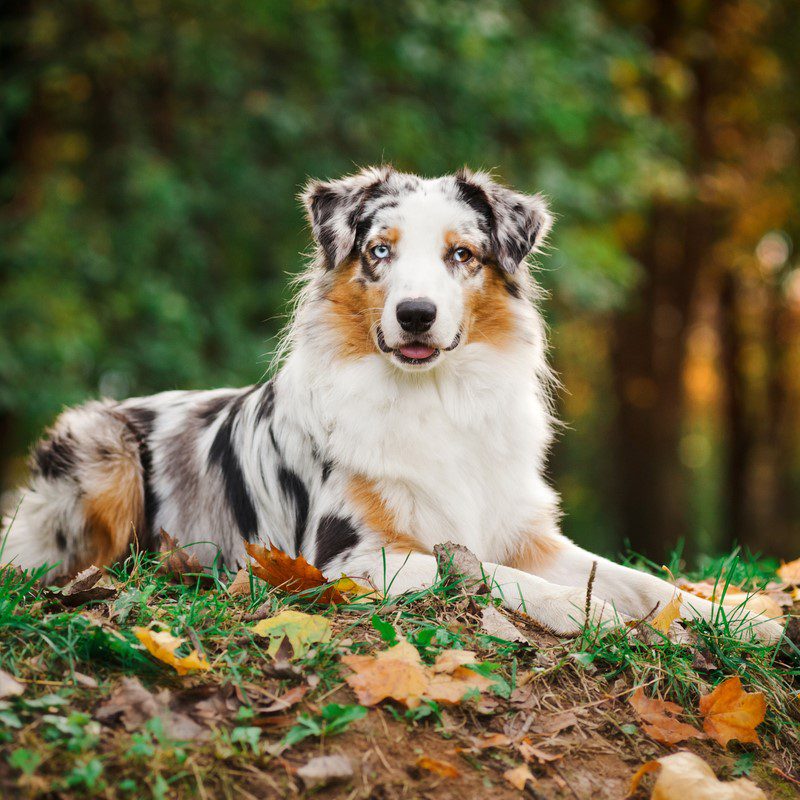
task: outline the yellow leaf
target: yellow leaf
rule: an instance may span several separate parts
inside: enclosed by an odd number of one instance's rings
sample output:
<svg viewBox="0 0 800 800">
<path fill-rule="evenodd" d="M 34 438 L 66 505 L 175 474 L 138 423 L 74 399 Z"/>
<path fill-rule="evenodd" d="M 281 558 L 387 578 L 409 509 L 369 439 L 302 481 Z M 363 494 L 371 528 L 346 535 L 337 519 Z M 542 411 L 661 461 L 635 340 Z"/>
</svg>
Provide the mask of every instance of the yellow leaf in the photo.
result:
<svg viewBox="0 0 800 800">
<path fill-rule="evenodd" d="M 194 650 L 186 656 L 177 656 L 175 652 L 179 646 L 184 643 L 186 639 L 175 637 L 167 631 L 155 631 L 142 627 L 134 627 L 133 632 L 137 638 L 154 657 L 174 668 L 179 675 L 184 675 L 193 670 L 209 670 L 210 666 L 205 656 Z"/>
<path fill-rule="evenodd" d="M 760 744 L 759 738 L 755 729 L 764 719 L 766 711 L 766 702 L 763 693 L 759 692 L 748 693 L 743 690 L 739 676 L 734 676 L 721 683 L 709 694 L 700 697 L 699 710 L 704 719 L 704 731 L 725 748 L 731 739 L 735 739 L 742 743 L 750 742 Z"/>
<path fill-rule="evenodd" d="M 358 599 L 359 602 L 374 602 L 381 598 L 381 594 L 373 587 L 363 585 L 344 575 L 333 584 L 333 588 L 345 595 L 351 595 Z"/>
<path fill-rule="evenodd" d="M 680 618 L 681 600 L 680 596 L 676 595 L 649 624 L 655 629 L 666 636 L 673 622 Z"/>
<path fill-rule="evenodd" d="M 698 756 L 685 750 L 643 764 L 632 778 L 628 796 L 635 792 L 644 775 L 650 772 L 660 771 L 651 795 L 651 800 L 767 800 L 766 795 L 750 779 L 744 778 L 728 782 L 722 782 L 717 779 L 712 769 Z"/>
<path fill-rule="evenodd" d="M 259 621 L 251 629 L 256 635 L 270 638 L 270 644 L 267 651 L 270 656 L 275 656 L 284 638 L 288 639 L 292 647 L 295 658 L 305 655 L 313 644 L 330 641 L 331 635 L 331 627 L 328 619 L 318 615 L 311 615 L 292 610 L 286 610 L 273 617 Z"/>
</svg>

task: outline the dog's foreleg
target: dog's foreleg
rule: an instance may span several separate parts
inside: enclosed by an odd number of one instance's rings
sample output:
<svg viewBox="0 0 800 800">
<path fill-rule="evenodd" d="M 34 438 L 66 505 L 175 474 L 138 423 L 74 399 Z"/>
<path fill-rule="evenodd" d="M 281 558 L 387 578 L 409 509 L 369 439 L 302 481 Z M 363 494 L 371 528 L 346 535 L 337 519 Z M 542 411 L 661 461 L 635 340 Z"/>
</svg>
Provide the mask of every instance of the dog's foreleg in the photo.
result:
<svg viewBox="0 0 800 800">
<path fill-rule="evenodd" d="M 493 596 L 500 598 L 506 607 L 525 612 L 540 624 L 560 635 L 578 634 L 586 623 L 586 587 L 559 585 L 526 572 L 498 564 L 484 563 L 483 568 Z M 349 577 L 365 577 L 384 594 L 396 596 L 410 591 L 431 588 L 437 581 L 437 565 L 434 556 L 415 552 L 401 553 L 383 551 L 378 554 L 367 554 L 349 559 L 342 569 Z M 596 599 L 589 603 L 589 613 L 592 623 L 618 624 L 627 618 L 618 615 L 611 605 Z"/>
<path fill-rule="evenodd" d="M 640 619 L 653 612 L 658 613 L 676 596 L 681 599 L 681 614 L 687 618 L 701 618 L 711 622 L 722 621 L 723 614 L 732 632 L 739 633 L 750 630 L 761 640 L 774 641 L 781 637 L 782 627 L 778 622 L 736 607 L 724 607 L 680 590 L 671 584 L 657 577 L 613 562 L 588 552 L 566 540 L 563 545 L 546 560 L 530 567 L 538 576 L 554 583 L 577 586 L 585 585 L 591 572 L 593 563 L 597 564 L 593 593 L 612 603 L 620 613 Z"/>
</svg>

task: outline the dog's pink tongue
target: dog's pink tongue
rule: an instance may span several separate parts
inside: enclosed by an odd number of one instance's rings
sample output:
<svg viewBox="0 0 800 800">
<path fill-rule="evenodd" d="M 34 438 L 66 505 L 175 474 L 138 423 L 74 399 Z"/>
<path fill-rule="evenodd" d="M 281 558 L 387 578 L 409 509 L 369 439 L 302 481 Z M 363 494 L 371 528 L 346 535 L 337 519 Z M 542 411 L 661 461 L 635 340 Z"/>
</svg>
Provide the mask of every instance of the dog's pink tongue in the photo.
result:
<svg viewBox="0 0 800 800">
<path fill-rule="evenodd" d="M 435 352 L 435 348 L 422 345 L 409 345 L 399 348 L 400 353 L 405 357 L 409 359 L 417 359 L 421 360 L 430 357 Z"/>
</svg>

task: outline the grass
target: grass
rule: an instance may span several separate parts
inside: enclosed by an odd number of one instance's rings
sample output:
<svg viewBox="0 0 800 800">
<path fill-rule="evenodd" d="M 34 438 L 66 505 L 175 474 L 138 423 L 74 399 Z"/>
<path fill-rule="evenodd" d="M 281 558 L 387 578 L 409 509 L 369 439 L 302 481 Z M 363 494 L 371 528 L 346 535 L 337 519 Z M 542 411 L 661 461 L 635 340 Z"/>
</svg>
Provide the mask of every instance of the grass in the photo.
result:
<svg viewBox="0 0 800 800">
<path fill-rule="evenodd" d="M 763 748 L 734 745 L 731 756 L 707 743 L 692 744 L 729 778 L 737 772 L 761 776 L 775 793 L 796 791 L 791 782 L 800 762 L 800 651 L 790 643 L 771 647 L 738 639 L 723 625 L 689 624 L 697 639 L 692 647 L 661 640 L 647 643 L 618 631 L 587 630 L 575 640 L 558 640 L 519 614 L 512 617 L 534 646 L 504 641 L 485 634 L 480 627 L 480 609 L 492 600 L 485 596 L 470 596 L 443 582 L 433 588 L 378 602 L 356 601 L 344 606 L 315 607 L 309 595 L 288 595 L 252 578 L 252 596 L 231 597 L 226 590 L 232 576 L 217 571 L 209 585 L 175 583 L 160 572 L 157 557 L 135 553 L 109 573 L 118 595 L 111 600 L 68 610 L 32 575 L 8 567 L 0 569 L 0 667 L 26 685 L 23 695 L 0 700 L 0 796 L 127 798 L 284 796 L 303 790 L 294 770 L 312 756 L 333 748 L 356 759 L 381 751 L 345 795 L 366 798 L 378 786 L 414 785 L 421 791 L 436 783 L 440 796 L 449 798 L 447 782 L 415 767 L 418 751 L 444 753 L 459 764 L 463 782 L 501 797 L 519 794 L 502 780 L 502 771 L 521 762 L 514 752 L 475 749 L 474 741 L 482 732 L 507 730 L 512 737 L 569 711 L 580 721 L 571 731 L 541 739 L 562 760 L 535 764 L 534 775 L 558 797 L 559 781 L 579 786 L 579 770 L 598 772 L 588 753 L 609 753 L 608 783 L 620 782 L 642 761 L 665 750 L 643 735 L 625 700 L 635 686 L 646 685 L 648 694 L 676 701 L 691 714 L 699 696 L 730 675 L 740 675 L 747 690 L 765 693 L 768 715 L 760 730 Z M 342 654 L 370 653 L 393 644 L 401 635 L 416 646 L 426 664 L 450 647 L 477 651 L 483 673 L 495 681 L 490 695 L 447 707 L 429 701 L 411 710 L 389 704 L 369 710 L 360 707 L 343 680 Z M 124 675 L 137 677 L 152 693 L 166 688 L 187 708 L 192 694 L 226 689 L 229 704 L 214 717 L 203 740 L 172 739 L 159 716 L 131 728 L 94 717 Z M 333 636 L 281 671 L 267 651 L 270 642 L 254 634 L 243 617 L 266 605 L 271 613 L 293 607 L 331 620 Z M 182 677 L 143 650 L 132 628 L 159 624 L 207 656 L 211 670 Z M 725 559 L 709 562 L 694 576 L 759 586 L 772 577 L 772 566 L 736 552 Z M 309 689 L 300 703 L 281 714 L 263 714 L 265 698 L 278 698 L 297 685 Z M 656 568 L 632 557 L 639 568 Z M 452 788 L 453 797 L 463 796 L 464 788 Z"/>
</svg>

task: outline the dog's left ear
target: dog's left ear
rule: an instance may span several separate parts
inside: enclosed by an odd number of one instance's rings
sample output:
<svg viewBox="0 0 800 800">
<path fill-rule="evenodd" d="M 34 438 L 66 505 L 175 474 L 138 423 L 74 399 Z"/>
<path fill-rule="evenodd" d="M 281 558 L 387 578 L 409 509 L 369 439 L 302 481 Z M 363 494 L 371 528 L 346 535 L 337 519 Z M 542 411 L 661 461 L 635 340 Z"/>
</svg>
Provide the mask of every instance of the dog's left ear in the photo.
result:
<svg viewBox="0 0 800 800">
<path fill-rule="evenodd" d="M 376 188 L 387 181 L 393 170 L 389 165 L 364 169 L 358 173 L 332 181 L 310 181 L 300 195 L 315 238 L 323 251 L 328 268 L 332 269 L 339 265 L 351 252 L 355 243 L 357 225 L 360 211 L 365 201 Z"/>
<path fill-rule="evenodd" d="M 553 223 L 553 219 L 542 196 L 522 194 L 495 182 L 488 173 L 474 172 L 465 168 L 456 173 L 455 177 L 460 197 L 483 216 L 487 223 L 493 252 L 498 265 L 509 274 L 513 274 L 526 257 L 542 245 Z"/>
</svg>

